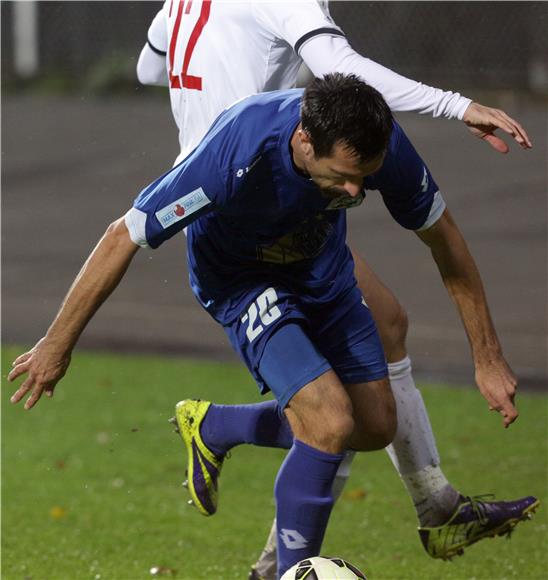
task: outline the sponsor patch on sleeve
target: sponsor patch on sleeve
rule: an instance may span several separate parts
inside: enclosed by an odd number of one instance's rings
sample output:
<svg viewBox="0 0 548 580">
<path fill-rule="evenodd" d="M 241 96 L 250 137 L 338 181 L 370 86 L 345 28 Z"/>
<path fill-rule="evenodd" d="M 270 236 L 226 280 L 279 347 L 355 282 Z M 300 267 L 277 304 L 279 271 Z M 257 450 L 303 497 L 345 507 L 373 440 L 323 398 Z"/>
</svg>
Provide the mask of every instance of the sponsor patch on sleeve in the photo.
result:
<svg viewBox="0 0 548 580">
<path fill-rule="evenodd" d="M 201 187 L 172 202 L 167 206 L 156 212 L 155 215 L 164 229 L 166 229 L 175 223 L 191 215 L 211 202 Z"/>
</svg>

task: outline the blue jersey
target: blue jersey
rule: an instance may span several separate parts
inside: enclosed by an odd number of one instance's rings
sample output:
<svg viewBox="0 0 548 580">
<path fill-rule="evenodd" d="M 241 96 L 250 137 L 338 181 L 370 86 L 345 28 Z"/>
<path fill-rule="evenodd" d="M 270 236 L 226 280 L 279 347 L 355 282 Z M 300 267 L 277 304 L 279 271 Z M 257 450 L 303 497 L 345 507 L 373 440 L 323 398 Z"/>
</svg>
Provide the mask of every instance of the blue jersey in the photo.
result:
<svg viewBox="0 0 548 580">
<path fill-rule="evenodd" d="M 132 238 L 138 244 L 155 248 L 186 227 L 190 283 L 200 302 L 221 324 L 229 324 L 248 304 L 247 288 L 279 284 L 290 288 L 305 301 L 328 303 L 345 293 L 355 285 L 351 255 L 346 245 L 346 209 L 363 201 L 366 189 L 379 189 L 392 216 L 404 227 L 417 230 L 436 220 L 444 209 L 435 181 L 398 124 L 394 123 L 389 149 L 382 167 L 377 173 L 366 178 L 363 195 L 356 200 L 346 197 L 333 200 L 323 196 L 314 182 L 297 171 L 293 163 L 290 140 L 300 120 L 299 113 L 302 89 L 259 94 L 240 101 L 220 115 L 197 148 L 178 165 L 143 190 L 126 216 L 126 222 Z"/>
</svg>

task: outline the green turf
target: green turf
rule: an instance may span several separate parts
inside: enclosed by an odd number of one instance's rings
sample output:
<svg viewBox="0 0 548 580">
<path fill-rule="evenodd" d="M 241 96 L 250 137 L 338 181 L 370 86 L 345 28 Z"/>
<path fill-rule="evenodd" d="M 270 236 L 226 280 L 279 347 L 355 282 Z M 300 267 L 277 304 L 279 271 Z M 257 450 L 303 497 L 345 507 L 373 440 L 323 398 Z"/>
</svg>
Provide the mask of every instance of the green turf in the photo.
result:
<svg viewBox="0 0 548 580">
<path fill-rule="evenodd" d="M 167 422 L 177 399 L 199 396 L 226 403 L 258 400 L 252 380 L 241 366 L 157 358 L 77 354 L 54 399 L 41 401 L 30 413 L 7 402 L 14 386 L 5 384 L 5 372 L 17 351 L 7 348 L 3 354 L 3 493 L 2 498 L 3 580 L 151 579 L 150 570 L 155 565 L 173 569 L 176 579 L 243 579 L 262 546 L 274 512 L 272 497 L 273 480 L 283 454 L 275 450 L 236 448 L 223 473 L 219 514 L 205 519 L 186 503 L 187 497 L 180 485 L 183 478 L 183 449 Z M 502 430 L 498 416 L 486 412 L 486 406 L 476 390 L 423 387 L 447 476 L 466 493 L 496 492 L 500 498 L 534 493 L 545 503 L 533 521 L 520 524 L 510 542 L 501 538 L 481 542 L 450 564 L 426 558 L 418 539 L 413 509 L 384 452 L 357 457 L 346 496 L 336 505 L 324 545 L 324 553 L 342 556 L 362 567 L 371 579 L 534 579 L 547 577 L 546 435 L 547 403 L 546 396 L 519 394 L 520 419 L 510 430 Z"/>
</svg>

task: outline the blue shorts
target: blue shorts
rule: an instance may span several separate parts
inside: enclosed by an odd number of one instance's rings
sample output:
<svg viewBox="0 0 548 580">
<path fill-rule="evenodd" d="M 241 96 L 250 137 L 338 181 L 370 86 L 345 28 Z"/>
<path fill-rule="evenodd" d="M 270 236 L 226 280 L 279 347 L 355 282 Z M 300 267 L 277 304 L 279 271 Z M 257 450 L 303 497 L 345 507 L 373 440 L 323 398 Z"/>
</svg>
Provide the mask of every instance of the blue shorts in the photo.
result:
<svg viewBox="0 0 548 580">
<path fill-rule="evenodd" d="M 307 384 L 328 370 L 333 369 L 343 383 L 358 383 L 378 380 L 388 376 L 385 357 L 375 324 L 358 288 L 354 287 L 335 302 L 319 305 L 304 304 L 294 293 L 281 287 L 267 289 L 260 292 L 242 316 L 224 328 L 232 344 L 254 377 L 263 395 L 271 389 L 283 409 L 294 394 Z"/>
</svg>

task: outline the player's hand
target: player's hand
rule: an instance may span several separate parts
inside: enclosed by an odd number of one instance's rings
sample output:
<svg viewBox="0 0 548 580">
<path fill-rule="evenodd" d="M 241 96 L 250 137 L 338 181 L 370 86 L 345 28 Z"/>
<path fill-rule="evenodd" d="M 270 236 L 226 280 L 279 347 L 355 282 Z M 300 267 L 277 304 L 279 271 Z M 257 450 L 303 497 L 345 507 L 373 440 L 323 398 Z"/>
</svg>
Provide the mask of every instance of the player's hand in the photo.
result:
<svg viewBox="0 0 548 580">
<path fill-rule="evenodd" d="M 11 403 L 17 403 L 31 390 L 30 394 L 25 403 L 24 407 L 27 411 L 36 404 L 44 392 L 49 397 L 53 396 L 55 385 L 65 374 L 70 363 L 70 353 L 60 352 L 43 338 L 29 351 L 16 358 L 12 364 L 12 369 L 8 376 L 10 383 L 22 375 L 27 375 L 24 381 L 10 399 Z"/>
<path fill-rule="evenodd" d="M 481 393 L 487 401 L 489 405 L 489 409 L 499 412 L 503 418 L 503 424 L 506 429 L 516 420 L 519 414 L 514 404 L 517 386 L 517 380 L 513 372 L 502 356 L 497 361 L 486 364 L 476 366 L 475 379 Z"/>
<path fill-rule="evenodd" d="M 526 132 L 520 124 L 501 110 L 484 106 L 478 103 L 472 102 L 468 107 L 464 113 L 463 120 L 473 134 L 486 142 L 497 151 L 501 153 L 506 153 L 510 150 L 505 142 L 495 134 L 496 129 L 500 129 L 513 137 L 516 142 L 524 149 L 528 149 L 532 148 L 532 144 Z"/>
</svg>

